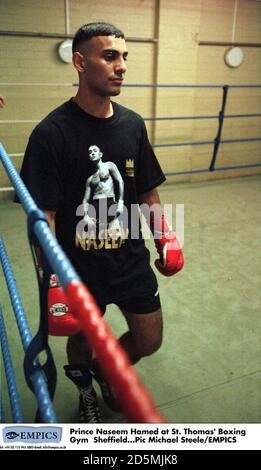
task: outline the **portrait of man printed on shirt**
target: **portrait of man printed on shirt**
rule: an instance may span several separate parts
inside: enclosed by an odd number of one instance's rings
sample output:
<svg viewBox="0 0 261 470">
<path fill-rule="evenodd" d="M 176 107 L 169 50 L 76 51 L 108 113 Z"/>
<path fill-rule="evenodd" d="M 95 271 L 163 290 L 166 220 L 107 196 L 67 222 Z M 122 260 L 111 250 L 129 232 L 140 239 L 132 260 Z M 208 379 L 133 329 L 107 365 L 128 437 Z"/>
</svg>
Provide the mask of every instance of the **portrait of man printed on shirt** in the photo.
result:
<svg viewBox="0 0 261 470">
<path fill-rule="evenodd" d="M 94 172 L 86 181 L 86 187 L 82 205 L 83 217 L 82 221 L 77 224 L 77 238 L 85 239 L 89 238 L 89 246 L 97 249 L 105 247 L 103 240 L 107 240 L 108 247 L 108 240 L 115 241 L 125 237 L 125 233 L 123 227 L 123 219 L 119 216 L 122 216 L 124 211 L 124 182 L 116 164 L 110 161 L 105 162 L 102 160 L 103 154 L 99 146 L 94 144 L 89 147 L 88 152 L 89 161 L 94 165 Z M 118 247 L 117 243 L 114 247 Z"/>
</svg>

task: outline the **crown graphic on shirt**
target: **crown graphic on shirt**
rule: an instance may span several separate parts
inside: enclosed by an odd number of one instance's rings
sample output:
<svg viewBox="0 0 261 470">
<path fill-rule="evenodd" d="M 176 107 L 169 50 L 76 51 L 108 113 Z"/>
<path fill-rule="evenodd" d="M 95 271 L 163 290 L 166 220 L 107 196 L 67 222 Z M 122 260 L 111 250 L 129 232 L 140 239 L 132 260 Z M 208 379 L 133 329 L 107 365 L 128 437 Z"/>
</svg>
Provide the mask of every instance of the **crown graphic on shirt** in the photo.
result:
<svg viewBox="0 0 261 470">
<path fill-rule="evenodd" d="M 126 162 L 126 168 L 130 168 L 133 169 L 134 167 L 134 160 L 132 159 L 127 159 Z"/>
</svg>

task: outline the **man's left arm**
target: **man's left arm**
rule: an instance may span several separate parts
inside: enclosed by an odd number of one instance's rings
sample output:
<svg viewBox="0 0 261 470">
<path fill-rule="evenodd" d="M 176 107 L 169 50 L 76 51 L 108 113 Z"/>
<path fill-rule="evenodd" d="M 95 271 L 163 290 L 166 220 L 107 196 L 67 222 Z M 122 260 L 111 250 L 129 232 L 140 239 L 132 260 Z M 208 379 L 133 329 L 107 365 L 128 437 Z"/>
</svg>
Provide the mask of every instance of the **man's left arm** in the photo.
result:
<svg viewBox="0 0 261 470">
<path fill-rule="evenodd" d="M 124 203 L 124 185 L 122 177 L 116 165 L 112 162 L 110 162 L 110 168 L 109 166 L 110 173 L 113 179 L 113 180 L 117 182 L 119 191 L 118 208 L 117 212 L 120 213 L 124 212 L 123 211 Z"/>
<path fill-rule="evenodd" d="M 172 276 L 181 270 L 184 264 L 184 259 L 181 247 L 174 233 L 168 223 L 162 209 L 159 195 L 157 189 L 153 189 L 150 191 L 139 195 L 139 201 L 140 207 L 152 232 L 157 250 L 159 254 L 159 258 L 155 262 L 156 267 L 164 276 Z"/>
</svg>

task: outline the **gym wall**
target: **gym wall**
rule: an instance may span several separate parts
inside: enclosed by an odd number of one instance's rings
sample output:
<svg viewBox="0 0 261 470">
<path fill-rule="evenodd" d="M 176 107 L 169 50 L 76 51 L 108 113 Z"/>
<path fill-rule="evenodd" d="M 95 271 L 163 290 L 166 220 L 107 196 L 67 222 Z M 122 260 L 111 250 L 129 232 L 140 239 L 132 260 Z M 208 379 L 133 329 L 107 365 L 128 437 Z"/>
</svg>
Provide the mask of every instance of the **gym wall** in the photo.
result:
<svg viewBox="0 0 261 470">
<path fill-rule="evenodd" d="M 261 36 L 261 2 L 254 0 L 238 0 L 235 24 L 235 0 L 135 0 L 123 2 L 119 0 L 85 0 L 68 0 L 67 33 L 73 34 L 83 23 L 99 20 L 115 23 L 125 32 L 126 36 L 137 40 L 128 42 L 129 55 L 126 84 L 150 84 L 223 85 L 261 84 L 261 56 L 260 52 Z M 19 171 L 28 138 L 36 123 L 54 108 L 75 94 L 77 88 L 71 85 L 79 80 L 71 64 L 64 64 L 58 57 L 57 50 L 63 39 L 56 38 L 7 36 L 0 33 L 0 93 L 6 97 L 6 106 L 0 110 L 0 139 Z M 222 100 L 222 88 L 131 88 L 125 87 L 117 101 L 133 109 L 145 117 L 218 115 Z M 0 31 L 51 33 L 66 34 L 65 0 L 0 0 Z M 218 119 L 155 121 L 147 121 L 147 126 L 152 143 L 162 144 L 209 140 L 213 140 L 217 134 Z M 213 153 L 213 145 L 158 148 L 156 152 L 164 170 L 168 172 L 188 171 L 208 167 Z M 234 166 L 261 162 L 260 153 L 261 145 L 260 141 L 220 144 L 217 163 L 221 166 Z M 226 114 L 260 114 L 261 88 L 234 88 L 229 90 Z M 225 119 L 222 138 L 227 139 L 253 138 L 260 135 L 260 117 Z M 229 68 L 223 60 L 227 45 L 201 45 L 200 42 L 231 42 L 234 24 L 234 41 L 249 44 L 243 47 L 244 57 L 242 65 L 235 69 Z M 261 169 L 257 167 L 237 170 L 212 172 L 169 177 L 169 181 L 188 181 L 239 176 L 259 173 Z M 12 192 L 4 189 L 11 186 L 4 170 L 0 166 L 0 198 L 12 198 Z"/>
</svg>

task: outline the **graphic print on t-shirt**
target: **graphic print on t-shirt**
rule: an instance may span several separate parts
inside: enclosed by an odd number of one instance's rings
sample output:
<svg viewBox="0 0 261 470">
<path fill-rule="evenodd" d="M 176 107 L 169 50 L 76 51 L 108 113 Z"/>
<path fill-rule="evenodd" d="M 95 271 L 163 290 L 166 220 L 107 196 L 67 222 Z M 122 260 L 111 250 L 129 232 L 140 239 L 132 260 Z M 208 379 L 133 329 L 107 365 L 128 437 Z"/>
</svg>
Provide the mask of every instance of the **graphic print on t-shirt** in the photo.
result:
<svg viewBox="0 0 261 470">
<path fill-rule="evenodd" d="M 82 205 L 77 210 L 77 215 L 83 215 L 83 219 L 77 224 L 76 233 L 76 246 L 86 251 L 93 250 L 119 248 L 124 244 L 127 234 L 127 230 L 124 231 L 122 216 L 124 211 L 124 182 L 116 164 L 110 161 L 104 162 L 102 160 L 103 154 L 97 145 L 91 145 L 88 150 L 89 160 L 95 167 L 95 171 L 86 181 L 86 186 Z"/>
</svg>

